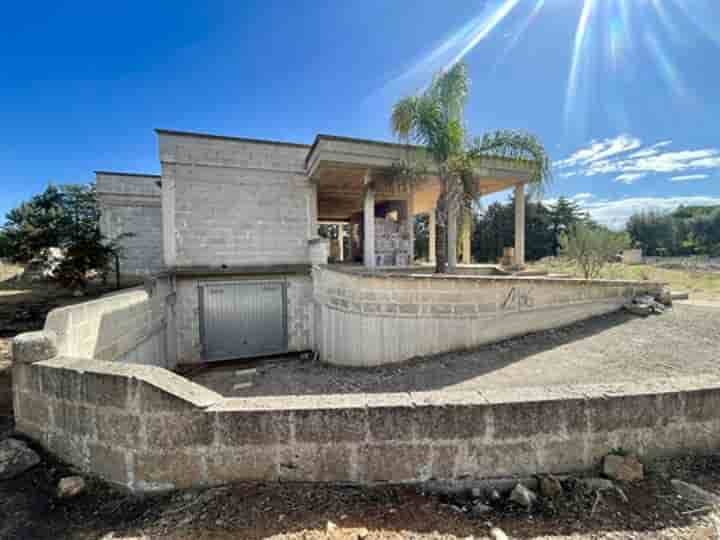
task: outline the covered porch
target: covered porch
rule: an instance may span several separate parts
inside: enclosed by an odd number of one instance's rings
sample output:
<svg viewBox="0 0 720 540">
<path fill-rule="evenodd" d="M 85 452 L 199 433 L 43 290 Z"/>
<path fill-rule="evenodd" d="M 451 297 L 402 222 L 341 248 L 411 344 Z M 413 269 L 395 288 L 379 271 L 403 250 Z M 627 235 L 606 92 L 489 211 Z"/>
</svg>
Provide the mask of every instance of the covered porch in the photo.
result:
<svg viewBox="0 0 720 540">
<path fill-rule="evenodd" d="M 429 244 L 428 263 L 434 263 L 436 256 L 436 205 L 440 189 L 439 179 L 434 179 L 412 186 L 389 181 L 396 164 L 412 159 L 418 148 L 413 146 L 324 135 L 318 135 L 309 153 L 306 163 L 308 174 L 316 189 L 316 215 L 318 225 L 331 225 L 335 227 L 330 251 L 333 262 L 361 264 L 366 267 L 407 267 L 415 264 L 414 235 L 415 216 L 427 214 L 429 223 Z M 516 202 L 514 258 L 512 264 L 521 268 L 525 262 L 525 186 L 530 180 L 530 169 L 523 164 L 504 159 L 491 159 L 479 172 L 477 191 L 483 196 L 513 188 Z M 448 255 L 462 264 L 471 264 L 471 238 L 468 229 L 462 236 L 459 258 L 456 244 L 448 245 Z M 457 217 L 451 218 L 448 227 L 457 227 Z"/>
</svg>

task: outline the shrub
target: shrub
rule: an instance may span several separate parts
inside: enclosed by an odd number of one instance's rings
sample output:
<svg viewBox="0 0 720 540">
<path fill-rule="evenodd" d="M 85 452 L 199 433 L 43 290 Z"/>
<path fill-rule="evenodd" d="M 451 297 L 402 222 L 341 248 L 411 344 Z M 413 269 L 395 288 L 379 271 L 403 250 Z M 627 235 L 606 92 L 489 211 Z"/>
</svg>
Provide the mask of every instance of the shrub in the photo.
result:
<svg viewBox="0 0 720 540">
<path fill-rule="evenodd" d="M 598 277 L 603 267 L 615 257 L 618 253 L 629 245 L 629 241 L 626 235 L 621 233 L 615 233 L 607 229 L 590 227 L 584 224 L 576 224 L 561 236 L 561 253 L 574 263 L 586 279 L 592 279 Z"/>
</svg>

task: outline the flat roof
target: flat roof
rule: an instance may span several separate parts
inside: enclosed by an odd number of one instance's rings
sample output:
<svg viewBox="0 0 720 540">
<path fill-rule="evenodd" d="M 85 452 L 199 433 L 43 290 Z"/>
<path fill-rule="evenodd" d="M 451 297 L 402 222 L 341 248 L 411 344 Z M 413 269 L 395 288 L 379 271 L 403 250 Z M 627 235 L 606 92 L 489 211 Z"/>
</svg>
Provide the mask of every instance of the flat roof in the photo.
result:
<svg viewBox="0 0 720 540">
<path fill-rule="evenodd" d="M 283 141 L 264 139 L 250 138 L 212 134 L 197 132 L 190 132 L 156 128 L 155 132 L 160 135 L 167 135 L 200 138 L 222 140 L 263 144 L 269 144 L 302 148 L 310 148 L 310 145 Z"/>
<path fill-rule="evenodd" d="M 92 171 L 97 175 L 106 175 L 121 176 L 132 177 L 155 178 L 160 179 L 162 175 L 155 174 L 135 173 L 127 172 L 105 171 L 101 170 Z"/>
</svg>

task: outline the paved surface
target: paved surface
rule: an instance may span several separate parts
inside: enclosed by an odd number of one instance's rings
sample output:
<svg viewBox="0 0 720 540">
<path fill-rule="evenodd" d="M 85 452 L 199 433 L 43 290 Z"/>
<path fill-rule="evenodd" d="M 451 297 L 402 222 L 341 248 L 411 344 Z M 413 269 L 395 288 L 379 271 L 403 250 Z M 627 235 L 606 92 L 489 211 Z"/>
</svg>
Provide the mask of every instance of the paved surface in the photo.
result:
<svg viewBox="0 0 720 540">
<path fill-rule="evenodd" d="M 710 377 L 720 377 L 720 304 L 677 303 L 671 312 L 648 318 L 638 318 L 622 312 L 586 321 L 563 329 L 535 334 L 462 353 L 450 353 L 416 360 L 399 365 L 370 369 L 356 369 L 331 367 L 296 356 L 266 359 L 257 361 L 217 364 L 189 375 L 194 380 L 228 396 L 297 395 L 358 392 L 369 393 L 439 390 L 451 391 L 495 388 L 605 383 L 706 374 Z M 256 368 L 255 373 L 242 371 L 252 367 Z"/>
</svg>

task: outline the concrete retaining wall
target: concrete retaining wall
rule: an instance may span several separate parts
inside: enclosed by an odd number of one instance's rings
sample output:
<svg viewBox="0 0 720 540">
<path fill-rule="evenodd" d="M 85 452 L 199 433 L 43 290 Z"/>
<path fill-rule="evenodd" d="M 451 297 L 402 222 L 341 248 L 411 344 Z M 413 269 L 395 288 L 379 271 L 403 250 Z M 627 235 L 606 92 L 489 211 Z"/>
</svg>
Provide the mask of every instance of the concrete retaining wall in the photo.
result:
<svg viewBox="0 0 720 540">
<path fill-rule="evenodd" d="M 132 490 L 145 491 L 243 481 L 291 481 L 371 483 L 416 483 L 432 480 L 445 481 L 580 471 L 593 467 L 611 449 L 621 447 L 649 457 L 686 452 L 716 451 L 720 444 L 720 381 L 703 378 L 603 386 L 563 387 L 561 391 L 534 388 L 476 392 L 441 392 L 226 399 L 161 368 L 60 357 L 30 365 L 18 360 L 14 366 L 16 419 L 18 429 L 77 467 Z"/>
<path fill-rule="evenodd" d="M 53 310 L 48 315 L 43 329 L 54 337 L 59 354 L 82 358 L 92 358 L 111 361 L 171 367 L 174 363 L 166 350 L 167 328 L 166 303 L 169 292 L 166 281 L 156 281 L 152 297 L 144 289 L 135 289 L 105 296 L 100 299 Z"/>
<path fill-rule="evenodd" d="M 644 282 L 610 281 L 567 279 L 445 275 L 439 276 L 357 271 L 339 271 L 316 267 L 313 271 L 315 301 L 318 305 L 316 320 L 316 346 L 323 361 L 334 364 L 363 367 L 403 361 L 413 357 L 469 348 L 519 335 L 558 327 L 617 310 L 634 295 L 643 292 L 655 294 L 661 290 L 663 284 Z"/>
</svg>

